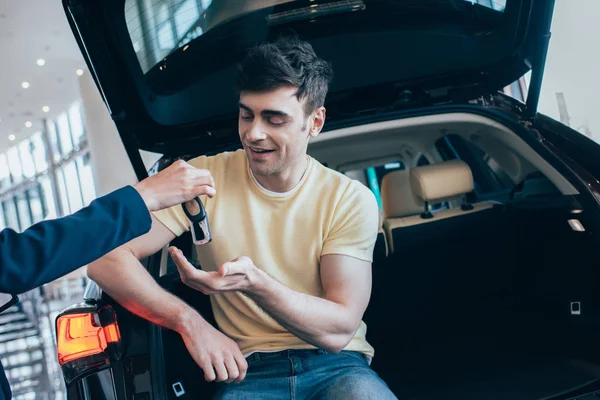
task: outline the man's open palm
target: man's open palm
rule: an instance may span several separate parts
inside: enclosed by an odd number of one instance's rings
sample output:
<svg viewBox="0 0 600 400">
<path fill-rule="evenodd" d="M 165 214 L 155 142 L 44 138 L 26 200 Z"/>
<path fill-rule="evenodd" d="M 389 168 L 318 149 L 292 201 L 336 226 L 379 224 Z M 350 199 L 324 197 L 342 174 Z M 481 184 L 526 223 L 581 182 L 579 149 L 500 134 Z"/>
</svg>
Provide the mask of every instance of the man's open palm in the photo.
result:
<svg viewBox="0 0 600 400">
<path fill-rule="evenodd" d="M 181 280 L 184 284 L 205 294 L 209 295 L 233 291 L 247 291 L 250 287 L 252 283 L 252 278 L 256 269 L 251 259 L 243 256 L 235 259 L 220 266 L 218 271 L 213 271 L 207 272 L 196 268 L 189 262 L 178 248 L 171 246 L 169 251 L 177 267 L 180 274 Z"/>
</svg>

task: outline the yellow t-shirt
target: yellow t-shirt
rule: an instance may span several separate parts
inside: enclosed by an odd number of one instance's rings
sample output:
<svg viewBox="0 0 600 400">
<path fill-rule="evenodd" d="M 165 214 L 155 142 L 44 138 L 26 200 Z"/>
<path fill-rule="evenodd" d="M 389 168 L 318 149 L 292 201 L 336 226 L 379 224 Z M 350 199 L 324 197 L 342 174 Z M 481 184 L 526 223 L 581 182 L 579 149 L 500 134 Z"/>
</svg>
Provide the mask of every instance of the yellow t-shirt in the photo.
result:
<svg viewBox="0 0 600 400">
<path fill-rule="evenodd" d="M 254 178 L 243 150 L 208 157 L 202 156 L 188 162 L 195 167 L 209 170 L 213 176 L 217 193 L 213 199 L 202 197 L 208 216 L 213 239 L 211 243 L 197 247 L 198 261 L 204 271 L 215 271 L 222 264 L 240 256 L 248 256 L 258 268 L 293 290 L 319 297 L 324 296 L 320 273 L 320 257 L 326 254 L 342 254 L 371 262 L 378 229 L 379 210 L 375 197 L 364 185 L 324 166 L 310 156 L 307 169 L 299 183 L 289 192 L 277 193 L 266 190 Z M 316 348 L 288 331 L 273 319 L 252 300 L 238 292 L 211 295 L 212 310 L 220 329 L 228 336 L 236 341 L 245 355 L 257 351 L 267 352 L 289 349 Z M 177 236 L 189 230 L 189 221 L 179 206 L 153 213 L 155 217 Z M 360 351 L 373 357 L 374 351 L 365 339 L 366 325 L 362 322 L 346 350 Z"/>
</svg>

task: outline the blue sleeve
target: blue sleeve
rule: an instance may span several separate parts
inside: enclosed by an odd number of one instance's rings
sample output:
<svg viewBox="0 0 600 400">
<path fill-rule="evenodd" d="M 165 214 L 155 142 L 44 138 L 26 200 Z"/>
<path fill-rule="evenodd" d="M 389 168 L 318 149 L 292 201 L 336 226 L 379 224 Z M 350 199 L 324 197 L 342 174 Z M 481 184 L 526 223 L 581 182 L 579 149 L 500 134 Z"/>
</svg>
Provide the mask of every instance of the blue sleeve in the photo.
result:
<svg viewBox="0 0 600 400">
<path fill-rule="evenodd" d="M 149 231 L 151 227 L 150 213 L 138 192 L 131 186 L 126 186 L 107 195 L 96 199 L 90 205 L 71 215 L 62 218 L 40 222 L 32 226 L 20 234 L 11 229 L 6 229 L 0 232 L 0 292 L 14 294 L 19 294 L 54 280 L 75 270 L 97 259 L 121 245 Z"/>
</svg>

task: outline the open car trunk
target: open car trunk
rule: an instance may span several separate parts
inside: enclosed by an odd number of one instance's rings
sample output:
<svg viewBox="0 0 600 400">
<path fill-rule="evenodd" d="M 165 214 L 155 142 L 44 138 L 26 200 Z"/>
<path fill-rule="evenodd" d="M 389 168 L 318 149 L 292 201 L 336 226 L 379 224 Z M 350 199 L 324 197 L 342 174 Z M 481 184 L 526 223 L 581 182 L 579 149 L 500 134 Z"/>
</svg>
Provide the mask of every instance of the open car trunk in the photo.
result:
<svg viewBox="0 0 600 400">
<path fill-rule="evenodd" d="M 600 294 L 596 289 L 600 274 L 595 255 L 600 217 L 597 204 L 590 202 L 581 194 L 563 194 L 542 173 L 530 173 L 492 207 L 481 212 L 410 226 L 394 234 L 394 252 L 384 257 L 376 257 L 373 266 L 373 283 L 371 300 L 364 317 L 367 327 L 367 340 L 376 348 L 372 366 L 400 399 L 566 399 L 600 390 L 600 350 L 596 344 L 600 328 Z M 192 398 L 210 398 L 215 387 L 202 381 L 203 373 L 191 359 L 178 334 L 163 329 L 162 336 L 167 388 L 180 381 Z M 170 265 L 165 276 L 160 278 L 161 285 L 195 307 L 206 318 L 214 324 L 208 298 L 181 284 L 176 268 Z M 183 235 L 175 245 L 187 251 L 188 258 L 194 259 L 189 236 Z M 352 146 L 352 140 L 344 139 L 344 146 Z M 445 129 L 452 131 L 451 125 L 445 122 Z M 460 129 L 468 129 L 463 122 Z"/>
<path fill-rule="evenodd" d="M 536 112 L 555 0 L 431 0 L 409 1 L 372 0 L 268 0 L 245 2 L 235 0 L 179 1 L 153 0 L 143 4 L 138 0 L 103 2 L 92 0 L 63 0 L 67 17 L 85 59 L 121 136 L 138 178 L 147 176 L 138 149 L 174 156 L 186 156 L 191 149 L 197 154 L 215 153 L 239 141 L 235 125 L 238 113 L 238 97 L 233 87 L 236 65 L 252 45 L 294 32 L 313 46 L 317 54 L 332 64 L 335 74 L 326 99 L 327 119 L 326 131 L 347 125 L 349 119 L 380 115 L 390 111 L 416 109 L 427 106 L 454 103 L 466 104 L 472 99 L 498 91 L 531 71 L 531 80 L 524 117 L 532 119 Z M 173 21 L 165 20 L 168 10 L 174 14 Z"/>
<path fill-rule="evenodd" d="M 552 204 L 542 209 L 531 207 L 532 201 L 520 199 L 494 210 L 497 219 L 470 231 L 453 231 L 452 237 L 446 236 L 443 243 L 436 240 L 373 265 L 373 293 L 365 318 L 368 327 L 367 338 L 376 351 L 372 366 L 400 399 L 506 399 L 519 400 L 575 398 L 576 392 L 587 393 L 600 389 L 600 353 L 596 344 L 599 331 L 598 320 L 586 315 L 586 305 L 598 301 L 594 288 L 599 277 L 598 272 L 589 262 L 596 247 L 593 235 L 573 231 L 567 223 L 572 207 L 571 200 L 560 194 L 554 194 L 539 203 Z M 180 381 L 192 399 L 210 399 L 214 386 L 203 381 L 203 373 L 191 359 L 178 334 L 163 329 L 163 343 L 167 386 Z M 209 299 L 182 285 L 175 270 L 162 278 L 162 285 L 193 306 L 208 320 L 212 320 Z M 586 211 L 578 219 L 586 226 Z"/>
<path fill-rule="evenodd" d="M 600 378 L 600 359 L 597 345 L 598 319 L 589 308 L 598 304 L 598 293 L 594 290 L 600 274 L 593 260 L 598 241 L 591 232 L 573 231 L 567 220 L 575 218 L 588 229 L 594 225 L 590 219 L 595 212 L 580 211 L 571 198 L 555 192 L 534 193 L 542 187 L 551 187 L 544 178 L 538 176 L 525 181 L 523 188 L 518 188 L 506 203 L 495 207 L 483 217 L 460 218 L 440 228 L 429 222 L 420 232 L 414 231 L 406 234 L 424 235 L 429 238 L 409 245 L 374 267 L 373 295 L 365 318 L 368 327 L 367 337 L 376 350 L 373 367 L 401 399 L 524 399 L 575 398 L 570 392 L 595 382 Z"/>
</svg>

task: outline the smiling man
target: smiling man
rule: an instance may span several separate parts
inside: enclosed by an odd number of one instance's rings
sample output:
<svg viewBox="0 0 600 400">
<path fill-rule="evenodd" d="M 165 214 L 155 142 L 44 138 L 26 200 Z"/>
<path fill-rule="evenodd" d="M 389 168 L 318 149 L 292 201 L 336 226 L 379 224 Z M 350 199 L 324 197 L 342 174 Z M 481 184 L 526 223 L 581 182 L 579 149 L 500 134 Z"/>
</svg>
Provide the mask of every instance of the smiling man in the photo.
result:
<svg viewBox="0 0 600 400">
<path fill-rule="evenodd" d="M 147 235 L 124 246 L 89 267 L 89 274 L 104 289 L 128 309 L 156 323 L 179 332 L 192 356 L 203 370 L 207 380 L 220 382 L 217 399 L 276 398 L 371 399 L 395 399 L 385 384 L 368 366 L 374 351 L 365 338 L 366 326 L 361 320 L 370 297 L 372 255 L 377 233 L 379 213 L 375 197 L 365 186 L 323 166 L 306 154 L 309 139 L 319 134 L 325 121 L 324 103 L 332 73 L 330 65 L 318 58 L 309 44 L 298 39 L 282 38 L 276 42 L 258 45 L 249 51 L 238 71 L 239 111 L 239 132 L 243 150 L 190 160 L 190 164 L 213 175 L 217 195 L 212 198 L 203 198 L 210 220 L 214 241 L 197 249 L 201 270 L 194 268 L 175 247 L 169 249 L 185 284 L 211 297 L 212 306 L 219 330 L 214 329 L 194 310 L 158 286 L 136 260 L 153 253 L 190 228 L 181 206 L 154 213 L 153 229 Z"/>
</svg>

